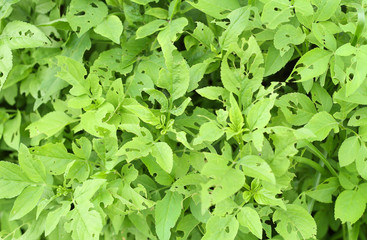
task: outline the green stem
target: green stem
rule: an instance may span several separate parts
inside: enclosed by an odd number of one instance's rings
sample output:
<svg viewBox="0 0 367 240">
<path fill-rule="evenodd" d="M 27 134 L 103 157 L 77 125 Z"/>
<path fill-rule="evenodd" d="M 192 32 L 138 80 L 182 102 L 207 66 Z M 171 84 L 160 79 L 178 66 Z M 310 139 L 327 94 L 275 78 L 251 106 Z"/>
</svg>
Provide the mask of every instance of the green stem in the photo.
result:
<svg viewBox="0 0 367 240">
<path fill-rule="evenodd" d="M 320 158 L 331 173 L 333 176 L 338 177 L 338 175 L 334 168 L 331 165 L 322 153 L 312 144 L 308 141 L 303 141 L 303 142 L 313 154 Z"/>
<path fill-rule="evenodd" d="M 353 4 L 357 11 L 357 15 L 358 17 L 356 30 L 351 42 L 352 47 L 353 46 L 357 46 L 356 45 L 363 31 L 365 24 L 365 15 L 363 7 L 359 4 Z"/>
<path fill-rule="evenodd" d="M 319 184 L 320 184 L 321 174 L 319 171 L 316 176 L 316 178 L 314 184 L 313 189 L 316 189 Z M 311 215 L 315 202 L 315 199 L 313 198 L 312 197 L 308 205 L 308 211 Z M 325 164 L 321 161 L 320 160 L 320 165 L 322 166 Z"/>
<path fill-rule="evenodd" d="M 295 160 L 299 163 L 305 164 L 311 167 L 317 171 L 319 173 L 323 175 L 326 175 L 326 172 L 324 168 L 322 167 L 324 164 L 323 162 L 319 162 L 321 163 L 319 164 L 307 158 L 298 156 L 295 156 L 294 159 Z M 322 165 L 322 166 L 319 165 L 323 164 Z"/>
<path fill-rule="evenodd" d="M 352 240 L 353 238 L 353 230 L 350 222 L 347 222 L 348 237 L 348 240 Z"/>
<path fill-rule="evenodd" d="M 299 48 L 295 45 L 293 45 L 295 49 L 299 55 L 301 58 L 303 54 L 302 53 Z"/>
</svg>

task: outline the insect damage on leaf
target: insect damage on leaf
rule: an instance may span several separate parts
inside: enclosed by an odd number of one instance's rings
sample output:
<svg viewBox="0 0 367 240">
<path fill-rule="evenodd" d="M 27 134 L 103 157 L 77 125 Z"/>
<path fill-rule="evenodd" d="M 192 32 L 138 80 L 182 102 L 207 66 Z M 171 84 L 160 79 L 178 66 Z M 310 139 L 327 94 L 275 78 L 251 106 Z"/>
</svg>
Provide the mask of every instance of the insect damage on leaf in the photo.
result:
<svg viewBox="0 0 367 240">
<path fill-rule="evenodd" d="M 82 240 L 105 239 L 197 240 L 280 239 L 291 240 L 366 239 L 367 176 L 367 52 L 365 19 L 366 1 L 326 0 L 224 0 L 59 0 L 24 0 L 0 1 L 0 239 L 61 239 Z"/>
</svg>

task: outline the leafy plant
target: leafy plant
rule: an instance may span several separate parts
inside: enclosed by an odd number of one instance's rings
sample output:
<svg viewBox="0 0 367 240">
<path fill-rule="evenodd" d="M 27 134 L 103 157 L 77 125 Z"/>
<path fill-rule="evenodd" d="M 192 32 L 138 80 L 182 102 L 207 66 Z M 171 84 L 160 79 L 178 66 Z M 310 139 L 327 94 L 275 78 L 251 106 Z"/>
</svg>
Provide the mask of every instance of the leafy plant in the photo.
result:
<svg viewBox="0 0 367 240">
<path fill-rule="evenodd" d="M 181 0 L 0 0 L 0 239 L 86 239 L 193 239 L 217 240 L 246 239 L 366 239 L 367 167 L 367 67 L 367 53 L 365 19 L 366 1 L 334 0 Z"/>
</svg>

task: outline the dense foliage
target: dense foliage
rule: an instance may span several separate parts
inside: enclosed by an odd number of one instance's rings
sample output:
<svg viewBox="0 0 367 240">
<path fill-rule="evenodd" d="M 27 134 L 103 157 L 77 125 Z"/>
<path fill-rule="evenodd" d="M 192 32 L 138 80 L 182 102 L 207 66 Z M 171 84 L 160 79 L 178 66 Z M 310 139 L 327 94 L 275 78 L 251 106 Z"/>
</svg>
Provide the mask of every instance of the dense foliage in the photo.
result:
<svg viewBox="0 0 367 240">
<path fill-rule="evenodd" d="M 315 239 L 367 239 L 367 217 L 364 213 L 367 201 L 367 52 L 365 24 L 366 1 L 335 0 L 42 0 L 0 0 L 0 239 L 49 239 L 53 240 L 132 239 L 193 239 L 215 240 L 270 239 L 286 240 Z"/>
</svg>

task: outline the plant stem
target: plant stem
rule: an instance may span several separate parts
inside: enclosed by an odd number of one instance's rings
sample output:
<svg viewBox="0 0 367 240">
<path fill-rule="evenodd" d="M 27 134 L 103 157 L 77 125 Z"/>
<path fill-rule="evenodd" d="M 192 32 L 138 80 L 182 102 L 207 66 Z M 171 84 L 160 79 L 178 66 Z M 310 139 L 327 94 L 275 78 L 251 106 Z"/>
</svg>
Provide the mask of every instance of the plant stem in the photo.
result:
<svg viewBox="0 0 367 240">
<path fill-rule="evenodd" d="M 338 177 L 338 175 L 334 168 L 331 165 L 325 157 L 313 144 L 308 141 L 303 141 L 303 142 L 309 149 L 313 154 L 320 158 L 331 173 L 333 176 Z"/>
<path fill-rule="evenodd" d="M 311 167 L 317 171 L 319 173 L 325 175 L 326 173 L 325 169 L 323 168 L 324 164 L 321 160 L 320 164 L 319 164 L 307 158 L 299 156 L 295 156 L 294 158 L 298 163 L 302 163 L 307 165 Z"/>
<path fill-rule="evenodd" d="M 315 190 L 320 183 L 321 177 L 321 172 L 317 172 L 316 178 L 314 183 L 313 190 L 314 188 Z M 308 204 L 308 211 L 311 215 L 315 202 L 315 199 L 313 198 L 311 198 L 311 200 Z M 319 166 L 323 167 L 324 163 L 320 160 L 320 164 Z"/>
</svg>

